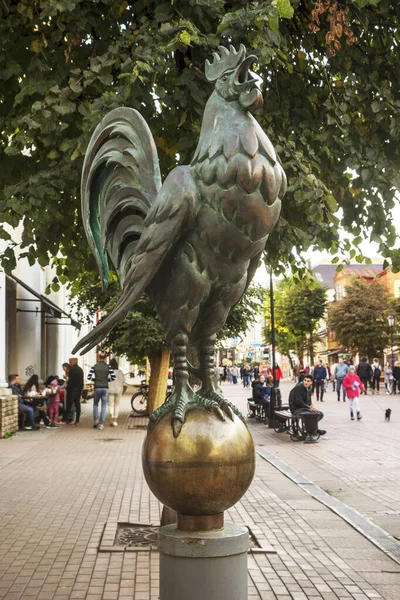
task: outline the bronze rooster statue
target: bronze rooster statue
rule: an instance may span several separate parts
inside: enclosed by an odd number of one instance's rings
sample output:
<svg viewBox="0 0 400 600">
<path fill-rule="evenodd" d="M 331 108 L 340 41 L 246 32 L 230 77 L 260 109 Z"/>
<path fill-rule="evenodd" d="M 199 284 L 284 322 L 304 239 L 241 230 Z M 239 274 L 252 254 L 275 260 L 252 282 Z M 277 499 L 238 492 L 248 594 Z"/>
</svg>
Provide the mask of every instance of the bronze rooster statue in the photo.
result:
<svg viewBox="0 0 400 600">
<path fill-rule="evenodd" d="M 215 390 L 214 351 L 216 335 L 224 324 L 230 311 L 244 294 L 254 275 L 269 234 L 279 218 L 281 201 L 286 189 L 286 177 L 270 141 L 250 112 L 262 106 L 262 95 L 249 71 L 257 57 L 247 55 L 242 44 L 239 49 L 220 47 L 212 62 L 206 61 L 205 74 L 209 82 L 215 83 L 215 89 L 205 107 L 199 142 L 190 166 L 177 166 L 162 183 L 155 144 L 147 124 L 135 109 L 119 108 L 110 112 L 97 127 L 91 139 L 84 162 L 81 191 L 83 216 L 86 233 L 100 270 L 104 287 L 108 281 L 108 253 L 119 275 L 122 291 L 117 307 L 90 333 L 77 344 L 73 352 L 83 349 L 82 354 L 102 341 L 114 326 L 125 317 L 145 289 L 153 300 L 174 359 L 175 387 L 171 400 L 150 415 L 154 421 L 171 409 L 174 436 L 178 436 L 189 407 L 201 405 L 217 413 L 222 420 L 238 410 Z M 187 357 L 188 343 L 198 348 L 199 368 L 196 372 L 202 382 L 202 388 L 196 393 L 190 388 Z"/>
</svg>

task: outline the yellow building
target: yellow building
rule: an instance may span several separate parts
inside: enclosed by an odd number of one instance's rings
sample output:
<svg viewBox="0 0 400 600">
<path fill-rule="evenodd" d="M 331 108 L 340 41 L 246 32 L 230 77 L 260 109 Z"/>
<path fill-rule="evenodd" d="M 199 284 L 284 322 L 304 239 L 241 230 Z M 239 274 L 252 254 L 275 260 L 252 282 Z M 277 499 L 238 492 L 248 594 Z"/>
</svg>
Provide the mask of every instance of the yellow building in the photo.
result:
<svg viewBox="0 0 400 600">
<path fill-rule="evenodd" d="M 333 266 L 330 259 L 325 260 L 312 269 L 315 276 L 318 280 L 326 284 L 328 289 L 327 294 L 328 302 L 342 299 L 345 295 L 345 291 L 346 287 L 350 286 L 355 277 L 371 282 L 379 278 L 392 297 L 400 297 L 400 273 L 393 273 L 391 269 L 383 269 L 383 258 L 379 258 L 372 259 L 372 264 L 360 264 L 352 261 L 351 265 L 345 265 L 342 271 L 336 272 L 336 265 Z M 322 318 L 319 330 L 317 334 L 318 340 L 316 344 L 316 356 L 321 358 L 332 364 L 337 361 L 339 355 L 347 352 L 340 348 L 336 339 L 334 331 L 330 331 L 327 326 L 326 320 Z"/>
</svg>

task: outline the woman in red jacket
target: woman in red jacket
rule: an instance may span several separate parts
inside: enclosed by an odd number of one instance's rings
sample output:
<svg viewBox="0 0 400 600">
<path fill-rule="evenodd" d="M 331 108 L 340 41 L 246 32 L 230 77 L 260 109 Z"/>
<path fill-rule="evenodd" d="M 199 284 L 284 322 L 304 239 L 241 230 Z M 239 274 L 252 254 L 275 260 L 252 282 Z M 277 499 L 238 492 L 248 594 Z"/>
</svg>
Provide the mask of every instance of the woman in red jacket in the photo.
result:
<svg viewBox="0 0 400 600">
<path fill-rule="evenodd" d="M 343 383 L 349 402 L 350 414 L 351 420 L 354 420 L 354 416 L 353 407 L 356 412 L 357 416 L 357 420 L 361 420 L 362 417 L 360 413 L 359 396 L 359 391 L 360 389 L 365 392 L 365 388 L 359 377 L 356 373 L 354 365 L 350 365 L 347 374 L 344 378 Z"/>
<path fill-rule="evenodd" d="M 280 381 L 283 377 L 282 371 L 281 370 L 279 366 L 275 364 L 274 369 L 275 378 L 276 382 L 276 387 L 279 387 Z"/>
</svg>

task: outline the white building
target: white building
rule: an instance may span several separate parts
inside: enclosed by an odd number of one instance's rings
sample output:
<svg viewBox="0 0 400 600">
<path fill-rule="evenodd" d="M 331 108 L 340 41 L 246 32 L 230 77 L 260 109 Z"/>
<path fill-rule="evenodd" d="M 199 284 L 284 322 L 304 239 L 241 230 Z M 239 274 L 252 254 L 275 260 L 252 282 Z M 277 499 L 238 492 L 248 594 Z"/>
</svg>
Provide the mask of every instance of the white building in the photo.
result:
<svg viewBox="0 0 400 600">
<path fill-rule="evenodd" d="M 30 266 L 26 258 L 17 260 L 17 266 L 10 277 L 0 270 L 0 386 L 5 384 L 10 373 L 19 373 L 22 382 L 26 381 L 35 372 L 43 382 L 49 375 L 63 375 L 62 365 L 72 354 L 72 349 L 80 337 L 91 329 L 79 315 L 74 313 L 68 305 L 68 293 L 65 287 L 61 287 L 59 291 L 46 295 L 44 290 L 54 277 L 51 267 L 42 268 L 37 264 Z M 78 359 L 86 374 L 91 365 L 96 362 L 96 351 L 92 351 Z M 5 248 L 7 243 L 0 240 L 0 254 Z M 13 237 L 19 234 L 15 231 Z"/>
</svg>

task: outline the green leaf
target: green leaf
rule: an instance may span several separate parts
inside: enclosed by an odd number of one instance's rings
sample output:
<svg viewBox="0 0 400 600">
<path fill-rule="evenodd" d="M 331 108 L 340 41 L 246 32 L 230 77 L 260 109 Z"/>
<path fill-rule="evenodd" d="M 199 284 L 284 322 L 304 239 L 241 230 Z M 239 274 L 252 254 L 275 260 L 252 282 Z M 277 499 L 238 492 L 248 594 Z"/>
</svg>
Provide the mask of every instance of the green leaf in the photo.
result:
<svg viewBox="0 0 400 600">
<path fill-rule="evenodd" d="M 275 11 L 271 11 L 268 18 L 268 24 L 270 31 L 269 33 L 278 33 L 279 29 L 279 20 L 278 13 Z"/>
<path fill-rule="evenodd" d="M 328 195 L 326 198 L 326 203 L 331 213 L 335 213 L 338 209 L 338 204 L 335 198 L 330 194 L 328 194 Z"/>
<path fill-rule="evenodd" d="M 290 19 L 293 17 L 294 13 L 294 9 L 291 5 L 290 0 L 276 0 L 275 6 L 276 5 L 279 16 L 279 17 L 284 18 Z"/>
<path fill-rule="evenodd" d="M 191 43 L 191 35 L 186 31 L 182 31 L 179 36 L 180 41 L 186 45 L 189 46 Z"/>
</svg>

